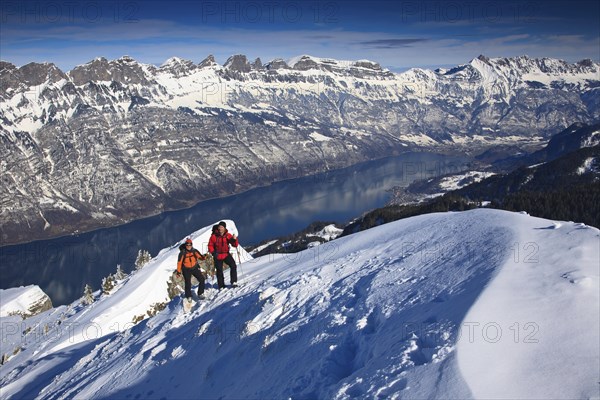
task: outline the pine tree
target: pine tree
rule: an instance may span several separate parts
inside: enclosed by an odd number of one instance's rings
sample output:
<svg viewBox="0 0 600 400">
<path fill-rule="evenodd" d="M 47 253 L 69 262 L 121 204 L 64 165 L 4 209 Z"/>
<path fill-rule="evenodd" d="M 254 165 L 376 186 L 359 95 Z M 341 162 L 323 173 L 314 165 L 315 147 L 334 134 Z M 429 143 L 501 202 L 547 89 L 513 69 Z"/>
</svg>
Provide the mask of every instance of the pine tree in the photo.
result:
<svg viewBox="0 0 600 400">
<path fill-rule="evenodd" d="M 138 255 L 136 259 L 135 264 L 136 270 L 140 270 L 141 269 L 151 260 L 151 256 L 149 252 L 145 250 L 140 250 L 138 251 Z"/>
<path fill-rule="evenodd" d="M 82 299 L 82 303 L 88 305 L 92 304 L 95 300 L 94 299 L 92 287 L 88 284 L 86 284 L 84 290 L 83 296 Z"/>
<path fill-rule="evenodd" d="M 117 264 L 117 268 L 116 272 L 114 276 L 117 281 L 119 281 L 124 279 L 128 276 L 127 275 L 122 269 L 120 264 Z"/>
<path fill-rule="evenodd" d="M 110 292 L 114 289 L 116 282 L 116 281 L 113 275 L 111 274 L 110 273 L 107 277 L 102 280 L 102 293 L 105 294 L 110 294 Z"/>
</svg>

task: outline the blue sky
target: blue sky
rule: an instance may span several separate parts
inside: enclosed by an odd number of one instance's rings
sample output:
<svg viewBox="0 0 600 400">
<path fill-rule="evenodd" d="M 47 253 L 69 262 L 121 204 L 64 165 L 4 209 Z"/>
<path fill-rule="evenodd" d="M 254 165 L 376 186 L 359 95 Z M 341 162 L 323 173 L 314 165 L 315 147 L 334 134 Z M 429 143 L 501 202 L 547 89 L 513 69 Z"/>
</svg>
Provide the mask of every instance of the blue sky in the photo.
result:
<svg viewBox="0 0 600 400">
<path fill-rule="evenodd" d="M 263 63 L 276 58 L 289 58 L 303 54 L 347 60 L 367 59 L 375 61 L 394 71 L 402 71 L 412 67 L 432 68 L 452 66 L 465 63 L 481 54 L 493 57 L 507 57 L 523 55 L 560 58 L 572 62 L 587 58 L 600 60 L 600 7 L 597 1 L 401 1 L 374 1 L 278 0 L 234 1 L 216 0 L 162 1 L 93 0 L 19 1 L 3 0 L 0 6 L 0 58 L 19 66 L 31 62 L 51 61 L 65 71 L 101 56 L 112 60 L 127 54 L 141 62 L 159 65 L 172 56 L 199 62 L 211 53 L 221 65 L 232 54 L 246 54 L 250 60 L 260 57 Z"/>
</svg>

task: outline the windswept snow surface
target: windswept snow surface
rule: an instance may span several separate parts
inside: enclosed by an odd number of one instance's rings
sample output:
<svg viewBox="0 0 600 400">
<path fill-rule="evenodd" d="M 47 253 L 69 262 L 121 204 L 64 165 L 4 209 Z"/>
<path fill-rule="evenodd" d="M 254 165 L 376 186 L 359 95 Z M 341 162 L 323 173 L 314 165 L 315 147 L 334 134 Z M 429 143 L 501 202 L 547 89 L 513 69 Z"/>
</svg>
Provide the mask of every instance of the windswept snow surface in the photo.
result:
<svg viewBox="0 0 600 400">
<path fill-rule="evenodd" d="M 76 342 L 69 346 L 52 344 L 54 335 L 23 336 L 23 350 L 0 368 L 1 398 L 104 398 L 108 399 L 161 398 L 450 398 L 599 398 L 600 231 L 580 224 L 552 221 L 496 210 L 474 210 L 465 212 L 424 215 L 387 224 L 290 255 L 266 256 L 241 263 L 241 287 L 218 293 L 210 286 L 207 299 L 187 314 L 182 314 L 180 297 L 170 302 L 165 310 L 127 330 Z M 126 310 L 132 278 L 120 288 L 121 302 L 101 300 L 63 320 L 63 325 L 81 314 L 117 314 Z M 177 254 L 175 246 L 156 256 L 155 265 Z M 37 318 L 52 321 L 57 309 Z"/>
</svg>

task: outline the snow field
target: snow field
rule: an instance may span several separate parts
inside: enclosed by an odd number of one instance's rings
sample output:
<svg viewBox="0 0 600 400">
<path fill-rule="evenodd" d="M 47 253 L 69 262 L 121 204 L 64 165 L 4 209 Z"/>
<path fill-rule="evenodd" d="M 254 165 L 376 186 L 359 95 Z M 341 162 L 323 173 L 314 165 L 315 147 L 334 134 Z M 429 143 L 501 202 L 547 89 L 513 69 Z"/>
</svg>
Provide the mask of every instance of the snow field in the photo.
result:
<svg viewBox="0 0 600 400">
<path fill-rule="evenodd" d="M 464 334 L 458 344 L 458 360 L 461 371 L 476 398 L 544 398 L 563 399 L 600 397 L 600 389 L 591 383 L 598 380 L 600 368 L 600 299 L 599 282 L 600 238 L 596 229 L 573 223 L 549 223 L 540 219 L 527 218 L 538 224 L 518 225 L 510 256 L 497 275 L 468 313 L 463 324 L 471 323 L 469 334 Z M 498 381 L 506 383 L 498 386 Z"/>
<path fill-rule="evenodd" d="M 2 398 L 338 398 L 544 398 L 575 398 L 598 398 L 599 351 L 598 346 L 599 230 L 574 223 L 558 223 L 521 214 L 492 210 L 474 210 L 466 212 L 423 215 L 387 224 L 292 255 L 271 255 L 242 263 L 241 287 L 218 292 L 209 285 L 206 301 L 200 302 L 189 314 L 182 314 L 180 298 L 173 299 L 161 313 L 121 332 L 36 354 L 27 347 L 0 370 Z M 93 315 L 105 315 L 105 322 L 127 309 L 129 298 L 123 294 L 121 305 L 99 300 Z M 154 268 L 177 251 L 175 246 L 160 253 L 153 262 Z M 116 293 L 128 293 L 133 278 Z"/>
</svg>

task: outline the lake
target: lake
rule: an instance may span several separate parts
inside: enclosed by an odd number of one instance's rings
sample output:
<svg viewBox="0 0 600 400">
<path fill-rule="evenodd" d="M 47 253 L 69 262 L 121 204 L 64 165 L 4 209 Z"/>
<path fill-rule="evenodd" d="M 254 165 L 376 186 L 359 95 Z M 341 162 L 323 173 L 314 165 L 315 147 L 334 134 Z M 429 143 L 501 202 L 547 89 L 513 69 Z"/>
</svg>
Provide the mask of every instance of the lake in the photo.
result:
<svg viewBox="0 0 600 400">
<path fill-rule="evenodd" d="M 217 223 L 220 219 L 233 219 L 238 226 L 241 246 L 256 244 L 263 240 L 285 235 L 298 231 L 317 220 L 344 223 L 371 209 L 383 206 L 390 198 L 389 189 L 395 186 L 406 186 L 413 181 L 468 169 L 468 160 L 464 157 L 449 156 L 427 153 L 409 153 L 403 155 L 363 163 L 343 169 L 281 182 L 223 198 L 204 201 L 189 209 L 167 212 L 120 226 L 59 238 L 0 248 L 0 289 L 36 284 L 50 296 L 55 306 L 69 303 L 81 297 L 85 283 L 91 284 L 94 290 L 99 290 L 102 278 L 116 271 L 117 263 L 127 272 L 131 272 L 139 249 L 145 249 L 155 256 L 162 248 L 169 247 L 200 228 Z"/>
</svg>

